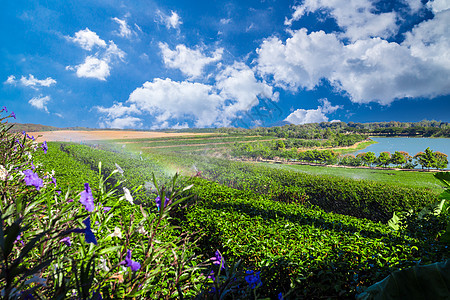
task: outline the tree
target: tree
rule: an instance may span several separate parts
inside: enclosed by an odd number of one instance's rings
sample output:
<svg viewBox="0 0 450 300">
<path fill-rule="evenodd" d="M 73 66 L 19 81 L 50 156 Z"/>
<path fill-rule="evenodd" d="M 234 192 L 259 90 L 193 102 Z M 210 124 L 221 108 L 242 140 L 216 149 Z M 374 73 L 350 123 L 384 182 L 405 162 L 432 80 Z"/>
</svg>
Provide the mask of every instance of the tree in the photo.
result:
<svg viewBox="0 0 450 300">
<path fill-rule="evenodd" d="M 448 163 L 448 156 L 441 152 L 437 151 L 434 153 L 436 158 L 436 162 L 435 167 L 438 169 L 444 169 L 447 167 Z"/>
<path fill-rule="evenodd" d="M 391 158 L 391 162 L 399 167 L 402 165 L 407 163 L 407 157 L 403 154 L 407 152 L 403 152 L 395 151 Z"/>
<path fill-rule="evenodd" d="M 428 147 L 425 151 L 426 152 L 421 152 L 417 153 L 414 157 L 419 163 L 422 167 L 422 169 L 425 168 L 429 169 L 433 167 L 436 167 L 436 157 L 432 150 Z"/>
<path fill-rule="evenodd" d="M 363 161 L 369 166 L 371 166 L 376 160 L 376 156 L 374 152 L 368 151 L 370 152 L 365 153 L 364 158 L 363 156 Z"/>
<path fill-rule="evenodd" d="M 381 152 L 379 155 L 378 159 L 377 157 L 377 164 L 379 165 L 383 165 L 385 168 L 391 161 L 391 154 L 388 152 Z"/>
</svg>

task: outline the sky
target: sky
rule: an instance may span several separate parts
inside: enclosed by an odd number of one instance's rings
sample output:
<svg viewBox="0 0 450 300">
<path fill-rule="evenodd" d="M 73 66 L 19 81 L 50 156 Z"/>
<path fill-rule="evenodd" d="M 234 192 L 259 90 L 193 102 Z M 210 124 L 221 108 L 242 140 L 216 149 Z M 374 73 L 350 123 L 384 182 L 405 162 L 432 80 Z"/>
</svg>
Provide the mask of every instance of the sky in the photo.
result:
<svg viewBox="0 0 450 300">
<path fill-rule="evenodd" d="M 125 128 L 146 129 L 268 126 L 332 121 L 357 122 L 401 121 L 409 123 L 427 119 L 450 122 L 450 0 L 379 0 L 319 0 L 285 1 L 265 0 L 227 1 L 141 0 L 130 1 L 110 0 L 68 1 L 53 0 L 39 1 L 2 1 L 0 12 L 0 105 L 14 112 L 19 123 L 33 123 L 60 127 Z"/>
</svg>

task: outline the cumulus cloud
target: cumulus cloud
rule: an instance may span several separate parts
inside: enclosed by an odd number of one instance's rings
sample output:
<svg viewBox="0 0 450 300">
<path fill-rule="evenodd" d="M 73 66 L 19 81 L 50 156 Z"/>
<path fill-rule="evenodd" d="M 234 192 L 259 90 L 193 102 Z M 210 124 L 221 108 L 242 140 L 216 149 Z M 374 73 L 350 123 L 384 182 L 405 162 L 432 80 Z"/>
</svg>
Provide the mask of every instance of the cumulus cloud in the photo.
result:
<svg viewBox="0 0 450 300">
<path fill-rule="evenodd" d="M 91 52 L 95 45 L 103 49 L 101 49 L 94 54 L 86 57 L 83 63 L 75 66 L 67 66 L 66 69 L 75 71 L 78 78 L 94 78 L 99 80 L 106 81 L 106 78 L 110 76 L 111 66 L 115 62 L 124 60 L 126 54 L 112 41 L 107 44 L 104 40 L 100 39 L 96 33 L 91 31 L 87 28 L 76 33 L 74 38 L 70 39 L 79 44 L 84 49 Z"/>
<path fill-rule="evenodd" d="M 100 106 L 93 107 L 99 112 L 103 114 L 106 114 L 107 118 L 115 119 L 126 115 L 135 114 L 140 114 L 140 112 L 136 107 L 136 105 L 132 105 L 129 107 L 123 106 L 123 104 L 121 103 L 116 103 L 112 106 L 108 108 L 107 108 Z"/>
<path fill-rule="evenodd" d="M 138 118 L 130 116 L 126 116 L 128 117 L 116 118 L 112 120 L 108 120 L 100 123 L 101 128 L 113 128 L 117 129 L 132 128 L 141 128 L 142 126 L 142 120 Z"/>
<path fill-rule="evenodd" d="M 327 80 L 337 89 L 347 94 L 352 102 L 365 103 L 375 101 L 388 106 L 394 99 L 421 97 L 433 97 L 450 93 L 450 85 L 448 81 L 450 77 L 450 10 L 436 12 L 434 18 L 420 23 L 409 32 L 405 33 L 405 40 L 401 43 L 390 42 L 381 37 L 362 37 L 350 43 L 345 43 L 344 38 L 338 33 L 326 33 L 322 31 L 309 32 L 304 28 L 291 32 L 291 37 L 283 41 L 275 37 L 265 38 L 257 52 L 258 56 L 256 70 L 263 76 L 277 86 L 294 91 L 301 89 L 311 90 L 320 85 L 322 80 Z M 306 1 L 304 5 L 313 7 L 313 2 Z M 332 1 L 328 3 L 340 3 L 340 1 Z M 318 5 L 323 2 L 317 1 Z"/>
<path fill-rule="evenodd" d="M 430 1 L 427 3 L 427 7 L 431 9 L 435 14 L 440 12 L 443 11 L 450 9 L 450 1 L 446 0 L 433 0 L 435 1 Z"/>
<path fill-rule="evenodd" d="M 171 28 L 175 29 L 179 29 L 179 27 L 182 23 L 181 18 L 176 12 L 172 11 L 171 10 L 171 15 L 167 15 L 159 10 L 157 12 L 157 17 L 156 22 L 165 25 L 167 29 L 171 29 Z"/>
<path fill-rule="evenodd" d="M 116 17 L 115 17 L 111 19 L 116 22 L 119 26 L 119 31 L 117 34 L 122 37 L 125 38 L 129 39 L 133 37 L 134 34 L 135 36 L 135 32 L 131 30 L 130 26 L 127 23 L 125 19 L 123 20 L 120 19 Z M 138 28 L 140 29 L 139 26 Z"/>
<path fill-rule="evenodd" d="M 202 74 L 204 67 L 209 64 L 221 60 L 223 52 L 223 48 L 219 48 L 213 52 L 211 58 L 202 53 L 202 49 L 191 49 L 182 44 L 176 46 L 175 50 L 171 50 L 166 43 L 159 43 L 159 44 L 165 65 L 169 67 L 178 69 L 186 75 L 191 79 L 199 78 Z"/>
<path fill-rule="evenodd" d="M 29 104 L 30 104 L 34 107 L 40 110 L 42 110 L 48 113 L 47 104 L 51 99 L 49 96 L 45 96 L 41 95 L 37 97 L 35 97 L 29 100 Z"/>
<path fill-rule="evenodd" d="M 293 112 L 284 120 L 292 124 L 298 125 L 302 124 L 313 123 L 328 122 L 329 118 L 325 115 L 331 113 L 332 113 L 342 107 L 338 106 L 332 106 L 330 102 L 326 99 L 320 99 L 322 106 L 320 106 L 316 109 L 304 110 L 306 109 L 298 109 Z"/>
<path fill-rule="evenodd" d="M 110 75 L 110 68 L 106 60 L 102 60 L 92 56 L 87 56 L 82 64 L 75 66 L 76 74 L 79 78 L 95 78 L 106 82 L 106 78 Z"/>
<path fill-rule="evenodd" d="M 356 1 L 340 0 L 305 0 L 302 5 L 294 6 L 294 12 L 291 19 L 286 19 L 285 24 L 289 26 L 295 21 L 299 20 L 303 15 L 320 11 L 326 12 L 330 17 L 334 18 L 338 26 L 344 30 L 344 36 L 354 41 L 359 39 L 377 36 L 385 38 L 389 37 L 396 33 L 398 29 L 397 20 L 397 16 L 395 12 L 388 12 L 376 13 L 375 2 L 370 0 L 360 0 Z"/>
<path fill-rule="evenodd" d="M 271 99 L 274 101 L 278 101 L 278 94 L 273 92 L 273 88 L 267 84 L 257 80 L 253 71 L 246 64 L 236 62 L 232 65 L 227 67 L 216 76 L 216 88 L 220 91 L 220 95 L 223 99 L 228 101 L 228 105 L 223 107 L 222 119 L 222 124 L 229 125 L 229 120 L 236 118 L 238 113 L 248 111 L 259 104 L 259 98 Z"/>
<path fill-rule="evenodd" d="M 49 87 L 52 85 L 58 83 L 53 78 L 49 77 L 45 79 L 40 80 L 36 78 L 31 74 L 29 74 L 27 78 L 23 76 L 22 76 L 20 80 L 16 80 L 16 78 L 14 75 L 10 75 L 6 81 L 4 82 L 7 84 L 15 84 L 19 82 L 21 85 L 35 89 L 38 89 L 38 87 Z"/>
<path fill-rule="evenodd" d="M 81 30 L 77 32 L 76 32 L 74 37 L 70 37 L 69 39 L 76 43 L 82 48 L 86 50 L 90 51 L 96 46 L 103 48 L 106 48 L 107 45 L 105 41 L 100 38 L 95 32 L 93 32 L 87 28 L 85 30 Z"/>
<path fill-rule="evenodd" d="M 154 124 L 161 124 L 170 120 L 189 118 L 194 119 L 196 127 L 201 127 L 208 126 L 215 123 L 219 114 L 218 108 L 222 105 L 223 99 L 217 94 L 212 86 L 200 83 L 193 83 L 185 81 L 177 82 L 170 79 L 161 79 L 157 78 L 150 82 L 144 83 L 142 87 L 135 89 L 130 95 L 127 103 L 136 105 L 138 109 L 150 115 L 154 116 Z"/>
<path fill-rule="evenodd" d="M 214 85 L 187 81 L 174 81 L 168 78 L 164 79 L 156 78 L 152 81 L 145 82 L 142 87 L 135 89 L 124 104 L 118 102 L 109 108 L 96 108 L 99 112 L 105 115 L 104 119 L 110 122 L 125 115 L 134 115 L 138 114 L 150 116 L 152 128 L 187 127 L 186 119 L 192 120 L 195 127 L 222 126 L 228 126 L 243 112 L 248 111 L 259 104 L 259 99 L 267 99 L 278 100 L 278 94 L 273 92 L 272 87 L 263 82 L 257 80 L 253 71 L 243 63 L 235 63 L 223 70 L 216 76 Z"/>
</svg>

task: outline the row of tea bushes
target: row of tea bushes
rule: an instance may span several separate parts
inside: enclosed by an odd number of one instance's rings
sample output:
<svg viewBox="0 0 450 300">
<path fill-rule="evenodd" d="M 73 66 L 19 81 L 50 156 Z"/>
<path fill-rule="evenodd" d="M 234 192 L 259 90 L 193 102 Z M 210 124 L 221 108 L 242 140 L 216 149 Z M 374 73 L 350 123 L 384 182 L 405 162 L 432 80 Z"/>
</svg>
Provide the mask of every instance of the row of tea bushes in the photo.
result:
<svg viewBox="0 0 450 300">
<path fill-rule="evenodd" d="M 358 180 L 322 175 L 314 175 L 284 170 L 276 170 L 260 165 L 189 155 L 179 156 L 171 154 L 166 154 L 160 159 L 174 161 L 179 165 L 187 167 L 195 164 L 203 177 L 237 189 L 254 191 L 277 201 L 304 203 L 307 201 L 312 204 L 318 206 L 327 211 L 365 218 L 375 221 L 387 222 L 392 216 L 394 212 L 408 210 L 419 211 L 424 207 L 439 200 L 437 195 L 428 189 L 401 187 L 392 184 L 363 180 Z"/>
<path fill-rule="evenodd" d="M 386 225 L 362 219 L 326 212 L 320 208 L 274 201 L 268 197 L 251 191 L 241 191 L 199 178 L 194 178 L 190 181 L 195 185 L 191 191 L 195 198 L 186 212 L 183 227 L 185 231 L 196 232 L 204 234 L 199 247 L 206 253 L 218 247 L 229 261 L 241 259 L 249 268 L 259 270 L 263 284 L 260 289 L 261 295 L 273 298 L 281 291 L 285 292 L 294 287 L 290 295 L 293 299 L 305 298 L 310 299 L 333 297 L 344 298 L 353 297 L 366 287 L 382 279 L 392 271 L 419 264 L 425 264 L 446 259 L 449 255 L 446 245 L 432 238 L 445 228 L 437 228 L 423 236 L 413 238 L 409 236 L 408 232 L 394 231 Z"/>
</svg>

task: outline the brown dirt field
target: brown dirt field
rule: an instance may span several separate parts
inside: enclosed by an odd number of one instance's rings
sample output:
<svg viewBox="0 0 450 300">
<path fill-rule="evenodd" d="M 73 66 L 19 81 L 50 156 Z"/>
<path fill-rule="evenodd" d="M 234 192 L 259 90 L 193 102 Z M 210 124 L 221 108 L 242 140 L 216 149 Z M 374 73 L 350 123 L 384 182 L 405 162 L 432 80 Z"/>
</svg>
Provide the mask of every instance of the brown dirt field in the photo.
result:
<svg viewBox="0 0 450 300">
<path fill-rule="evenodd" d="M 170 133 L 146 131 L 135 131 L 105 130 L 83 131 L 60 130 L 62 131 L 29 132 L 28 135 L 36 137 L 38 142 L 49 141 L 69 141 L 76 142 L 100 140 L 127 139 L 161 138 L 167 137 L 188 136 L 201 136 L 210 135 L 214 133 Z"/>
</svg>

